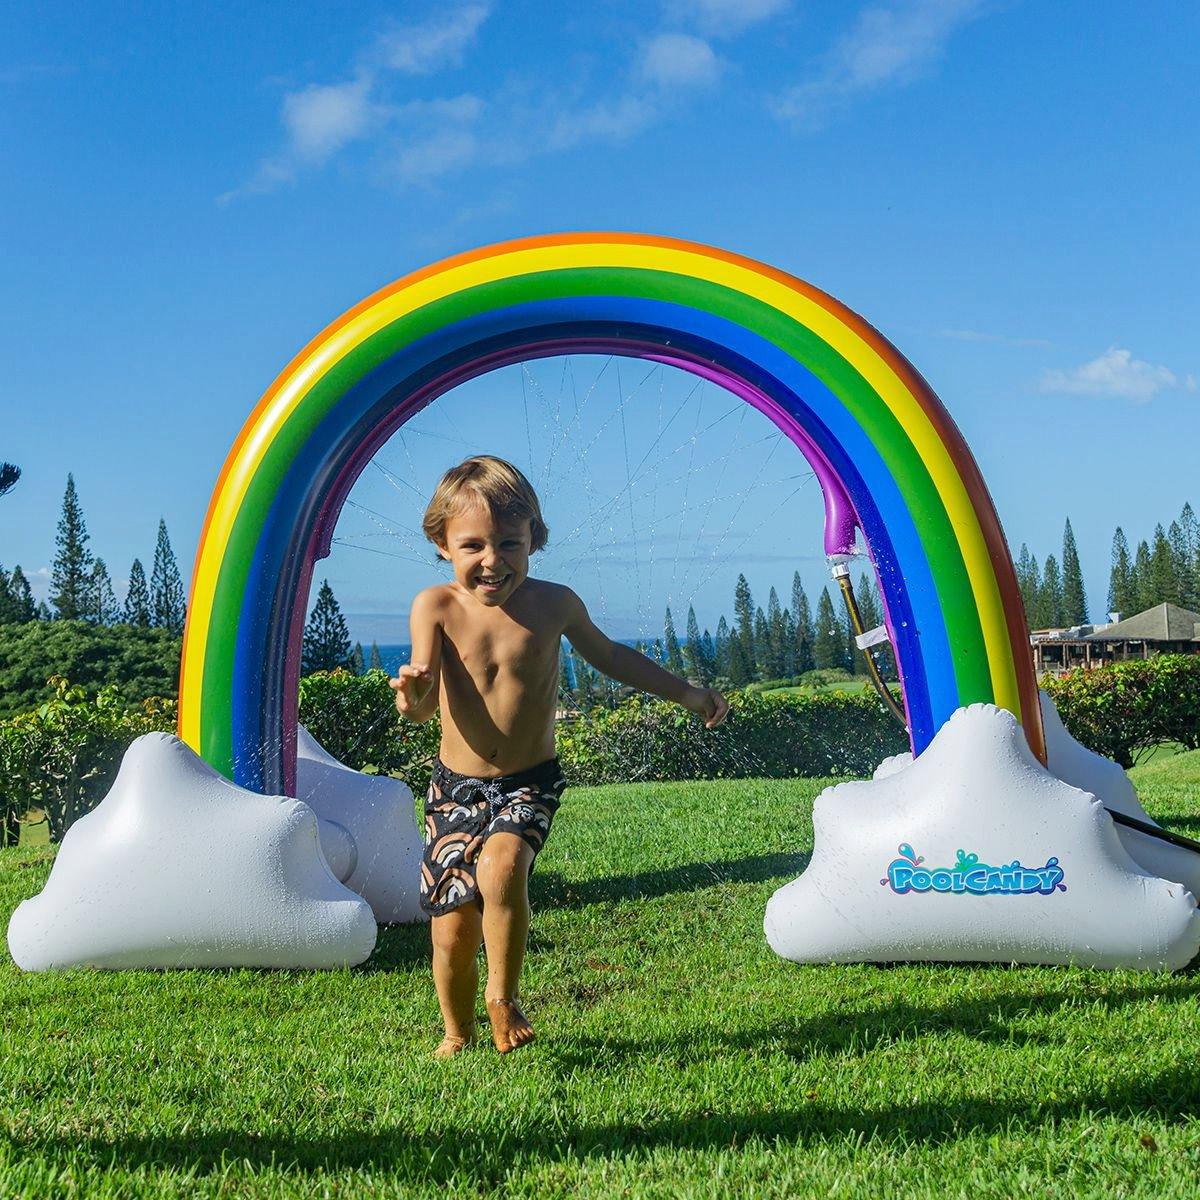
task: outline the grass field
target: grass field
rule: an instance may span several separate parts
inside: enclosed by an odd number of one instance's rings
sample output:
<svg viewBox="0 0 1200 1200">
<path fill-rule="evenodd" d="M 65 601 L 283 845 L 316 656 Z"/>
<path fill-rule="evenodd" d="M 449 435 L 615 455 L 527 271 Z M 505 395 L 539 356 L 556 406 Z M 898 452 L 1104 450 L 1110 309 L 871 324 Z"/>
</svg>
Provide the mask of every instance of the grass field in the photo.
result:
<svg viewBox="0 0 1200 1200">
<path fill-rule="evenodd" d="M 1064 969 L 936 966 L 805 968 L 776 959 L 763 940 L 760 917 L 771 890 L 798 874 L 810 846 L 814 781 L 743 781 L 579 789 L 571 792 L 534 879 L 536 922 L 524 991 L 542 1040 L 507 1059 L 481 1048 L 445 1065 L 428 1059 L 439 1032 L 424 929 L 387 930 L 368 965 L 350 972 L 19 973 L 5 956 L 0 964 L 0 1196 L 515 1196 L 979 1197 L 1042 1196 L 1195 1197 L 1200 1175 L 1200 981 L 1194 973 L 1166 976 Z M 1160 760 L 1135 772 L 1147 806 L 1170 825 L 1194 833 L 1200 825 L 1200 751 Z M 52 850 L 22 847 L 0 853 L 0 916 L 42 885 Z"/>
</svg>

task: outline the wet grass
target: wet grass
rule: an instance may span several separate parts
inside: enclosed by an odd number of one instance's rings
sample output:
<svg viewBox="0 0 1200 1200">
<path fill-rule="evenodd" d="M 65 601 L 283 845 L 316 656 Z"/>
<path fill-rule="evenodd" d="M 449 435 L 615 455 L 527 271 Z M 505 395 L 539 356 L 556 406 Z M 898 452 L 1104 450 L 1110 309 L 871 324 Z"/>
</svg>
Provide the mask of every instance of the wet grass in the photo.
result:
<svg viewBox="0 0 1200 1200">
<path fill-rule="evenodd" d="M 1038 968 L 916 966 L 808 968 L 778 960 L 764 943 L 760 923 L 767 896 L 801 869 L 811 846 L 810 809 L 819 781 L 735 781 L 572 790 L 532 882 L 537 910 L 525 993 L 542 1040 L 507 1059 L 481 1048 L 445 1065 L 427 1058 L 439 1031 L 424 928 L 389 929 L 363 969 L 328 973 L 230 971 L 21 974 L 6 957 L 0 963 L 0 1196 L 636 1196 L 1194 1196 L 1200 1163 L 1200 977 Z M 1134 772 L 1148 807 L 1167 822 L 1200 822 L 1200 752 L 1157 761 Z M 42 885 L 53 850 L 22 847 L 0 853 L 0 916 Z"/>
</svg>

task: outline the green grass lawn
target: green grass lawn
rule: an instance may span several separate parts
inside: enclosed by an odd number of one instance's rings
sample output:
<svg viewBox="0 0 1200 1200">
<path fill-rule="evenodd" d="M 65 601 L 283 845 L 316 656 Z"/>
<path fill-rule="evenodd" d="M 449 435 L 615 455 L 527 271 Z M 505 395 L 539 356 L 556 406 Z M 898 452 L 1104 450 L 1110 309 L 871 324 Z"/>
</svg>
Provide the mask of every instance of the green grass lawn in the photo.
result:
<svg viewBox="0 0 1200 1200">
<path fill-rule="evenodd" d="M 524 991 L 542 1040 L 506 1059 L 482 1048 L 442 1065 L 428 1057 L 440 1034 L 424 928 L 388 930 L 364 968 L 332 973 L 228 971 L 21 974 L 5 956 L 0 964 L 0 1197 L 97 1196 L 673 1196 L 820 1197 L 1195 1196 L 1200 1189 L 1200 979 L 1193 973 L 1170 976 L 1068 969 L 938 966 L 804 968 L 778 959 L 765 944 L 760 923 L 767 896 L 801 869 L 810 846 L 814 781 L 743 781 L 576 789 L 569 796 L 534 878 L 535 926 Z M 1135 773 L 1149 809 L 1183 830 L 1200 825 L 1200 751 L 1157 761 Z M 0 853 L 0 916 L 42 885 L 52 850 L 25 846 Z"/>
</svg>

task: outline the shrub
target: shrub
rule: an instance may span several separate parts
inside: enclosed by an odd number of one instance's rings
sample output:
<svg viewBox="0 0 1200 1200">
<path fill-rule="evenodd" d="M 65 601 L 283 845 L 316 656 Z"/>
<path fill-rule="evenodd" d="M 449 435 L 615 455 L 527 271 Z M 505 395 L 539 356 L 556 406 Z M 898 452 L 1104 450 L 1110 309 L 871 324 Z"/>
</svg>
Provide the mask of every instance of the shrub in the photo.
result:
<svg viewBox="0 0 1200 1200">
<path fill-rule="evenodd" d="M 0 801 L 3 805 L 4 841 L 15 841 L 20 819 L 31 809 L 41 810 L 49 824 L 52 839 L 59 840 L 73 822 L 96 805 L 110 788 L 125 750 L 135 738 L 150 731 L 174 729 L 176 716 L 174 700 L 151 697 L 131 707 L 114 684 L 104 687 L 90 699 L 84 688 L 54 676 L 50 682 L 54 695 L 35 709 L 0 723 Z"/>
<path fill-rule="evenodd" d="M 1042 680 L 1042 687 L 1051 696 L 1068 731 L 1081 743 L 1128 768 L 1140 751 L 1164 742 L 1178 742 L 1192 749 L 1200 747 L 1200 655 L 1157 655 L 1150 658 L 1073 672 L 1060 678 Z"/>
<path fill-rule="evenodd" d="M 56 696 L 50 677 L 63 677 L 91 692 L 115 684 L 126 702 L 136 702 L 153 697 L 176 697 L 182 640 L 164 629 L 132 626 L 99 626 L 76 620 L 39 621 L 0 625 L 0 718 L 31 710 Z"/>
<path fill-rule="evenodd" d="M 299 720 L 326 751 L 350 767 L 370 773 L 398 775 L 419 795 L 427 789 L 433 760 L 440 742 L 440 722 L 436 716 L 423 724 L 410 723 L 398 714 L 386 672 L 376 669 L 359 676 L 340 668 L 331 672 L 315 672 L 300 680 Z"/>
<path fill-rule="evenodd" d="M 559 750 L 568 779 L 579 784 L 619 783 L 634 780 L 678 780 L 709 778 L 869 775 L 883 758 L 908 749 L 908 737 L 873 694 L 806 695 L 730 693 L 730 714 L 723 726 L 707 731 L 693 715 L 664 701 L 635 697 L 611 711 L 596 710 L 583 720 L 559 727 Z"/>
</svg>

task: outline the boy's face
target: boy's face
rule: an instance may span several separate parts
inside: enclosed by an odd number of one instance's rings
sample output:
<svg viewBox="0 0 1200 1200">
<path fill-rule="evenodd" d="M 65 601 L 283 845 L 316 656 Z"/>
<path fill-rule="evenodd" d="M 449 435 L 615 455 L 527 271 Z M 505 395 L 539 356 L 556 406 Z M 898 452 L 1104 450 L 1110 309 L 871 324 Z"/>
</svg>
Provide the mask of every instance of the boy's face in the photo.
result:
<svg viewBox="0 0 1200 1200">
<path fill-rule="evenodd" d="M 439 554 L 451 563 L 457 583 L 483 605 L 500 607 L 527 577 L 531 542 L 530 519 L 516 520 L 496 516 L 482 503 L 468 503 L 447 520 L 444 546 L 438 546 Z"/>
</svg>

